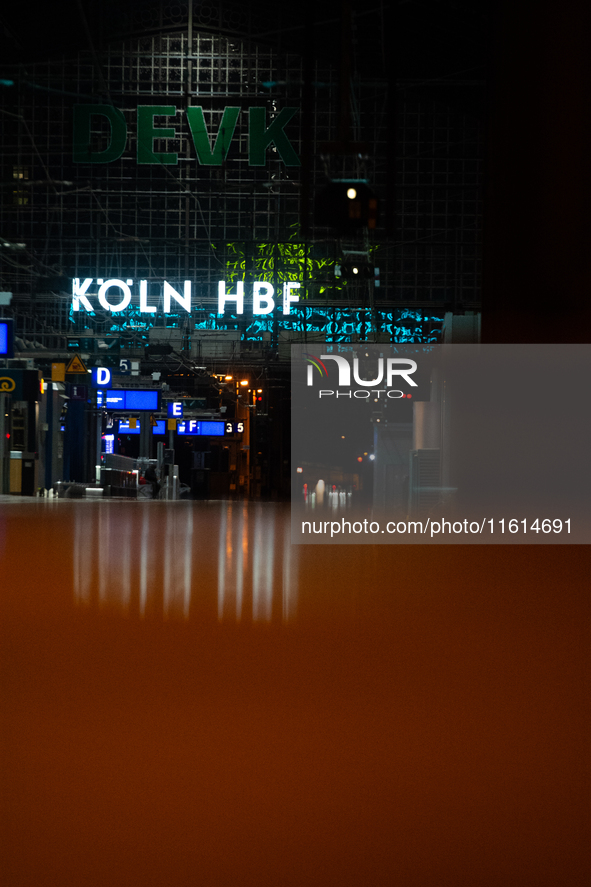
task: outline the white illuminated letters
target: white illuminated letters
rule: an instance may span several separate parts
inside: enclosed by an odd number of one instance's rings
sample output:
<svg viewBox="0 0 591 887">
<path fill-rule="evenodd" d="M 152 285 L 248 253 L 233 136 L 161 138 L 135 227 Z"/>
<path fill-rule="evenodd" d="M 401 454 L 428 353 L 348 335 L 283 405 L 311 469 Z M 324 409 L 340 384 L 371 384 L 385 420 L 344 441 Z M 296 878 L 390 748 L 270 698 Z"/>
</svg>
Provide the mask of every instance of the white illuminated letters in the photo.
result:
<svg viewBox="0 0 591 887">
<path fill-rule="evenodd" d="M 105 310 L 113 312 L 123 311 L 131 303 L 131 291 L 128 283 L 118 279 L 110 279 L 104 282 L 100 279 L 96 281 L 101 284 L 98 293 L 98 301 Z M 106 296 L 107 291 L 113 287 L 117 287 L 123 291 L 124 295 L 122 300 L 118 304 L 113 305 L 108 302 Z M 129 281 L 130 285 L 133 282 Z"/>
<path fill-rule="evenodd" d="M 300 283 L 298 282 L 290 281 L 283 284 L 283 314 L 287 316 L 290 312 L 291 303 L 299 301 L 299 297 L 290 295 L 292 289 L 300 289 Z"/>
<path fill-rule="evenodd" d="M 157 309 L 155 306 L 148 306 L 147 301 L 147 280 L 140 280 L 140 313 L 155 313 Z"/>
<path fill-rule="evenodd" d="M 191 281 L 184 281 L 184 293 L 182 297 L 167 281 L 164 281 L 163 293 L 164 295 L 164 313 L 170 313 L 171 309 L 171 297 L 175 299 L 189 314 L 191 310 Z"/>
<path fill-rule="evenodd" d="M 275 307 L 275 303 L 273 298 L 274 292 L 274 288 L 271 284 L 260 281 L 256 281 L 253 286 L 253 314 L 260 315 L 271 313 Z M 262 307 L 261 302 L 265 302 L 265 307 Z"/>
<path fill-rule="evenodd" d="M 94 310 L 86 295 L 85 295 L 93 281 L 93 278 L 85 279 L 81 286 L 79 278 L 73 278 L 73 295 L 72 306 L 74 311 L 79 311 L 81 302 L 85 310 L 92 313 Z"/>
<path fill-rule="evenodd" d="M 244 310 L 244 284 L 240 281 L 236 284 L 237 291 L 237 295 L 226 294 L 225 283 L 224 281 L 220 281 L 218 285 L 218 314 L 223 314 L 225 310 L 225 305 L 226 301 L 236 301 L 236 314 L 242 314 Z"/>
<path fill-rule="evenodd" d="M 72 282 L 72 311 L 77 312 L 82 310 L 93 314 L 99 306 L 93 305 L 91 299 L 96 300 L 103 309 L 111 313 L 122 312 L 131 305 L 133 280 L 110 279 L 74 278 Z M 192 309 L 192 285 L 190 280 L 183 281 L 182 286 L 177 282 L 174 286 L 164 279 L 161 294 L 152 292 L 151 297 L 153 301 L 159 303 L 161 296 L 164 314 L 178 313 L 181 309 L 190 314 Z M 227 292 L 225 281 L 219 281 L 218 286 L 217 313 L 221 315 L 228 313 L 242 315 L 245 309 L 245 285 L 243 281 L 237 281 L 235 294 Z M 275 309 L 275 287 L 270 283 L 261 280 L 252 282 L 252 315 L 270 315 Z M 148 280 L 139 280 L 134 300 L 140 314 L 155 315 L 158 310 L 157 304 L 148 304 Z M 290 315 L 291 305 L 299 301 L 299 297 L 291 292 L 300 288 L 300 282 L 290 281 L 283 284 L 283 315 Z M 115 294 L 108 292 L 116 288 L 120 291 L 120 302 L 114 303 Z M 203 300 L 199 306 L 203 309 Z M 176 303 L 173 310 L 172 302 Z"/>
</svg>

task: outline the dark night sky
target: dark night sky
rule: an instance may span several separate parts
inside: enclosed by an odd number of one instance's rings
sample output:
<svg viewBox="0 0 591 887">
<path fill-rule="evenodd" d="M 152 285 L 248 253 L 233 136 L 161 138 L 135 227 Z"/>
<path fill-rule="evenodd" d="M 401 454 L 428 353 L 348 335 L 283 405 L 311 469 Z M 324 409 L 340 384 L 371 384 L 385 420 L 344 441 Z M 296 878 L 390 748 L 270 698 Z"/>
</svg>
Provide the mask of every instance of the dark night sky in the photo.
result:
<svg viewBox="0 0 591 887">
<path fill-rule="evenodd" d="M 396 4 L 375 0 L 369 4 L 351 0 L 354 22 L 353 45 L 354 64 L 361 75 L 381 75 L 394 69 L 399 77 L 410 78 L 446 77 L 463 74 L 470 78 L 483 71 L 484 53 L 488 29 L 484 4 L 430 0 L 405 0 Z M 97 37 L 101 17 L 116 23 L 121 20 L 121 9 L 146 9 L 155 4 L 127 0 L 93 5 L 86 0 L 61 0 L 39 7 L 33 18 L 25 6 L 14 4 L 4 8 L 0 16 L 3 27 L 3 56 L 6 63 L 22 62 L 86 46 L 87 40 L 80 12 L 81 5 L 91 26 L 93 38 Z M 251 8 L 267 14 L 268 30 L 263 33 L 268 40 L 281 40 L 283 46 L 299 50 L 315 47 L 317 53 L 338 59 L 340 48 L 339 30 L 343 4 L 340 0 L 329 0 L 320 4 L 307 0 L 289 7 L 261 0 L 249 4 Z M 199 9 L 200 1 L 194 0 L 194 8 Z"/>
</svg>

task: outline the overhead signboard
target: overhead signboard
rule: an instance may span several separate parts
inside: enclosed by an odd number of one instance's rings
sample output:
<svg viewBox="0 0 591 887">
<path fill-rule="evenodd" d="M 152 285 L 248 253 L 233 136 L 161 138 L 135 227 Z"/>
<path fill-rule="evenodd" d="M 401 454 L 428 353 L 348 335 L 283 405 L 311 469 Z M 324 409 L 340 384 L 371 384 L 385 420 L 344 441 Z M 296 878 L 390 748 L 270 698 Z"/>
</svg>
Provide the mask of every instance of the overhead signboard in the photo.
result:
<svg viewBox="0 0 591 887">
<path fill-rule="evenodd" d="M 160 392 L 155 389 L 146 390 L 140 389 L 99 389 L 97 392 L 97 406 L 106 408 L 110 410 L 135 411 L 139 412 L 143 411 L 158 412 L 160 407 Z"/>
<path fill-rule="evenodd" d="M 132 427 L 131 420 L 127 419 L 119 419 L 118 428 L 120 434 L 132 434 L 139 435 L 141 430 L 141 425 L 139 420 L 136 420 L 135 427 Z"/>
<path fill-rule="evenodd" d="M 156 390 L 125 390 L 125 408 L 129 410 L 133 410 L 144 411 L 142 410 L 157 411 L 160 407 L 160 393 Z"/>
<path fill-rule="evenodd" d="M 177 428 L 177 434 L 182 435 L 209 436 L 224 436 L 225 430 L 225 424 L 223 421 L 207 420 L 186 420 L 178 423 Z"/>
<path fill-rule="evenodd" d="M 183 419 L 183 402 L 170 402 L 168 405 L 167 412 L 168 418 L 172 418 Z"/>
<path fill-rule="evenodd" d="M 92 386 L 97 388 L 101 387 L 105 387 L 111 384 L 112 378 L 112 374 L 111 369 L 104 367 L 94 367 L 91 371 Z"/>
<path fill-rule="evenodd" d="M 129 419 L 118 419 L 118 425 L 119 433 L 128 434 L 140 434 L 141 430 L 142 420 L 136 420 L 136 426 L 133 428 Z M 164 435 L 166 432 L 165 424 L 166 424 L 165 420 L 154 420 L 154 424 L 151 423 L 152 431 L 153 435 Z"/>
<path fill-rule="evenodd" d="M 7 358 L 12 358 L 14 355 L 13 319 L 0 319 L 0 357 Z"/>
</svg>

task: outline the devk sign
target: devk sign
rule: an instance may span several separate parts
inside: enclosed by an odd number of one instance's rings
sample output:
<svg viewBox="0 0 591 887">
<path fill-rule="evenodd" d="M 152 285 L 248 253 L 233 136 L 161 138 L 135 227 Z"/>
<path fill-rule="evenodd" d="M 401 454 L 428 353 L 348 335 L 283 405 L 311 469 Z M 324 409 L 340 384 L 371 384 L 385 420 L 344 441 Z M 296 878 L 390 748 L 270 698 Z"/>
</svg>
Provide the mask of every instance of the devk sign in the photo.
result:
<svg viewBox="0 0 591 887">
<path fill-rule="evenodd" d="M 73 159 L 75 163 L 101 164 L 116 161 L 123 155 L 128 143 L 128 127 L 123 111 L 111 105 L 78 104 L 74 106 Z M 265 166 L 269 147 L 274 149 L 274 160 L 279 156 L 286 166 L 300 167 L 300 160 L 284 129 L 298 111 L 298 107 L 284 107 L 268 122 L 266 107 L 250 107 L 248 111 L 248 165 L 254 167 Z M 173 105 L 148 105 L 137 107 L 136 146 L 137 164 L 177 165 L 178 152 L 156 150 L 155 143 L 165 139 L 176 140 L 181 134 L 177 107 Z M 201 166 L 222 166 L 227 157 L 241 110 L 240 106 L 225 107 L 217 132 L 211 132 L 206 123 L 203 106 L 188 106 L 183 113 L 189 128 L 197 160 Z M 92 130 L 102 122 L 109 127 L 108 144 L 99 150 Z M 162 117 L 175 125 L 161 126 Z"/>
</svg>

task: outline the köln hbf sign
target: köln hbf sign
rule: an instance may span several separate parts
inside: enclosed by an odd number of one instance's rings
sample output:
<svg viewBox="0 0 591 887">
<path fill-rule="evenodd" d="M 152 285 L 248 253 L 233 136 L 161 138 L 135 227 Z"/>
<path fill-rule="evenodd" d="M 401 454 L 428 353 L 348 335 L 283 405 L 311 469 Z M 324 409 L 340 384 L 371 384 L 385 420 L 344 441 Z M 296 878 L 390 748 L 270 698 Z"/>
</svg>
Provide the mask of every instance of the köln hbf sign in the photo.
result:
<svg viewBox="0 0 591 887">
<path fill-rule="evenodd" d="M 82 279 L 74 277 L 72 289 L 72 310 L 76 312 L 83 311 L 93 314 L 99 307 L 109 312 L 121 312 L 127 309 L 132 303 L 139 306 L 140 313 L 152 315 L 158 311 L 158 306 L 153 302 L 162 300 L 163 314 L 171 313 L 173 302 L 175 314 L 182 310 L 190 314 L 192 307 L 192 284 L 190 280 L 185 280 L 181 288 L 179 284 L 171 285 L 167 280 L 163 281 L 161 294 L 149 293 L 147 280 L 141 280 L 136 283 L 133 279 L 99 279 L 90 278 Z M 276 306 L 274 285 L 264 281 L 256 281 L 252 284 L 251 305 L 253 315 L 266 315 L 272 313 Z M 245 298 L 244 284 L 241 280 L 236 283 L 236 292 L 232 294 L 226 291 L 225 281 L 218 281 L 218 314 L 222 315 L 229 311 L 233 314 L 243 314 Z M 292 303 L 299 302 L 299 297 L 292 292 L 300 288 L 300 282 L 288 281 L 283 284 L 280 298 L 284 315 L 289 315 Z M 91 288 L 96 289 L 98 285 L 97 293 L 91 293 Z"/>
</svg>

